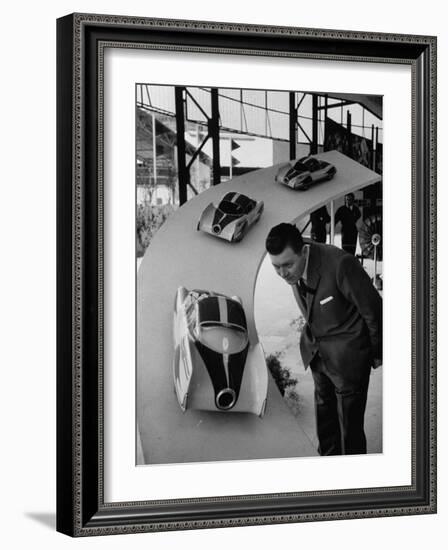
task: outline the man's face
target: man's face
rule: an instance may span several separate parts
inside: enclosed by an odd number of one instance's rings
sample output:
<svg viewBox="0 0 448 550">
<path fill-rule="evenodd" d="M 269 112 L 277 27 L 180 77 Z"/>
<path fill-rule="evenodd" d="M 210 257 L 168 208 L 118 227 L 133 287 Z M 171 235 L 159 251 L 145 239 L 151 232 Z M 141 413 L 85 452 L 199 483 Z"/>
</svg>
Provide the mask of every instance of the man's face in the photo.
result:
<svg viewBox="0 0 448 550">
<path fill-rule="evenodd" d="M 278 275 L 284 279 L 288 284 L 293 285 L 297 283 L 302 275 L 305 267 L 306 259 L 304 253 L 297 253 L 288 245 L 280 254 L 276 255 L 269 254 L 272 264 Z"/>
<path fill-rule="evenodd" d="M 353 196 L 349 195 L 348 194 L 345 198 L 346 204 L 348 206 L 352 206 L 354 202 L 354 200 Z"/>
</svg>

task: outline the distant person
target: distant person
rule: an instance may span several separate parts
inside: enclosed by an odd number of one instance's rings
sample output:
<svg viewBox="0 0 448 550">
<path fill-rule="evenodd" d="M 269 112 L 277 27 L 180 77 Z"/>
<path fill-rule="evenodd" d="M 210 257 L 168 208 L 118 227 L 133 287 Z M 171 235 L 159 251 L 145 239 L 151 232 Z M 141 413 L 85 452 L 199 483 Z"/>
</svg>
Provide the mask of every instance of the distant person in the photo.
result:
<svg viewBox="0 0 448 550">
<path fill-rule="evenodd" d="M 314 382 L 315 412 L 320 455 L 363 454 L 367 452 L 366 439 L 364 429 L 364 418 L 371 367 L 379 367 L 382 361 L 382 300 L 369 277 L 357 259 L 335 246 L 313 242 L 305 243 L 297 227 L 288 223 L 281 223 L 271 229 L 266 240 L 266 248 L 275 271 L 291 287 L 297 303 L 306 321 L 301 334 L 300 351 L 305 368 L 310 366 Z"/>
<path fill-rule="evenodd" d="M 311 234 L 310 232 L 311 239 L 317 242 L 324 243 L 326 242 L 327 233 L 327 229 L 326 225 L 330 222 L 331 219 L 328 213 L 326 206 L 325 205 L 310 214 L 311 228 Z"/>
<path fill-rule="evenodd" d="M 357 242 L 358 232 L 356 222 L 361 216 L 360 210 L 358 208 L 354 203 L 354 193 L 350 193 L 345 196 L 345 205 L 341 206 L 336 212 L 335 217 L 335 225 L 341 221 L 341 229 L 342 249 L 350 254 L 355 255 Z"/>
</svg>

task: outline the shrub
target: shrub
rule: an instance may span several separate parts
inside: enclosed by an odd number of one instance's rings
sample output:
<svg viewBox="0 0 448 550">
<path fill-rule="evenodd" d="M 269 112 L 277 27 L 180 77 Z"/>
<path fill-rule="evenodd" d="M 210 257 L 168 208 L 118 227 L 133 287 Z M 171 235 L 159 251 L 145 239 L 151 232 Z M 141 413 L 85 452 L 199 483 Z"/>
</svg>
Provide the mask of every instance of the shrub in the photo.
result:
<svg viewBox="0 0 448 550">
<path fill-rule="evenodd" d="M 280 360 L 281 352 L 275 352 L 267 356 L 266 361 L 268 367 L 271 373 L 282 396 L 285 396 L 285 391 L 292 386 L 295 386 L 297 383 L 297 379 L 291 377 L 290 372 L 288 368 L 282 366 Z"/>
</svg>

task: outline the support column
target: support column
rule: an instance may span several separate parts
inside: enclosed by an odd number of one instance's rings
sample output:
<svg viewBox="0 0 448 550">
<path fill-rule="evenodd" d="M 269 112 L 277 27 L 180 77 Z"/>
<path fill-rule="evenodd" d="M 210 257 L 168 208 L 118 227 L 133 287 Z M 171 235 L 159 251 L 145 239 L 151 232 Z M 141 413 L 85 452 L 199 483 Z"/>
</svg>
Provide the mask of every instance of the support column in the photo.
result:
<svg viewBox="0 0 448 550">
<path fill-rule="evenodd" d="M 187 188 L 189 180 L 189 172 L 186 166 L 186 155 L 185 132 L 185 118 L 184 99 L 185 87 L 175 87 L 176 126 L 177 142 L 178 181 L 179 191 L 179 201 L 180 205 L 184 204 L 187 200 Z"/>
<path fill-rule="evenodd" d="M 330 200 L 330 219 L 331 217 L 330 224 L 330 244 L 334 245 L 335 237 L 335 209 L 334 200 Z"/>
<path fill-rule="evenodd" d="M 310 146 L 310 154 L 317 154 L 318 152 L 318 94 L 312 94 L 312 140 Z"/>
<path fill-rule="evenodd" d="M 324 147 L 323 148 L 325 151 L 326 134 L 326 130 L 327 126 L 326 123 L 328 116 L 328 95 L 325 95 L 324 112 L 324 132 L 323 143 Z"/>
<path fill-rule="evenodd" d="M 351 114 L 348 110 L 347 113 L 347 128 L 348 148 L 348 156 L 353 159 L 352 142 L 351 123 Z"/>
<path fill-rule="evenodd" d="M 209 121 L 209 135 L 211 136 L 213 145 L 212 149 L 213 153 L 213 175 L 212 184 L 217 186 L 221 181 L 221 177 L 220 172 L 221 168 L 220 163 L 220 142 L 219 111 L 219 105 L 218 88 L 211 88 L 211 118 Z"/>
<path fill-rule="evenodd" d="M 376 146 L 375 141 L 374 126 L 372 123 L 371 128 L 371 132 L 372 152 L 372 160 L 371 169 L 374 170 L 375 170 L 376 162 Z"/>
<path fill-rule="evenodd" d="M 295 98 L 295 92 L 289 92 L 289 156 L 290 160 L 294 160 L 296 157 L 297 125 L 296 126 L 297 119 L 297 114 Z"/>
<path fill-rule="evenodd" d="M 157 163 L 156 134 L 156 120 L 154 110 L 152 113 L 152 142 L 153 164 L 153 182 L 154 186 L 157 186 Z"/>
</svg>

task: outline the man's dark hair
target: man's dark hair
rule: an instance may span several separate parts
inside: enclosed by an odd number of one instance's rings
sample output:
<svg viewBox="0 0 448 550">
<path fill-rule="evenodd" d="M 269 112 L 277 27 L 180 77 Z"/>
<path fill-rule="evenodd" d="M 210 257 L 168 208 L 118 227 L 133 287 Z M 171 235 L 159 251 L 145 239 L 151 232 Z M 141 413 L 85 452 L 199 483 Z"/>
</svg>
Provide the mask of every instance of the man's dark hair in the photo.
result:
<svg viewBox="0 0 448 550">
<path fill-rule="evenodd" d="M 295 253 L 299 254 L 302 250 L 304 243 L 300 232 L 295 225 L 287 223 L 281 223 L 271 229 L 266 239 L 266 249 L 270 254 L 275 255 L 281 254 L 288 245 Z"/>
</svg>

